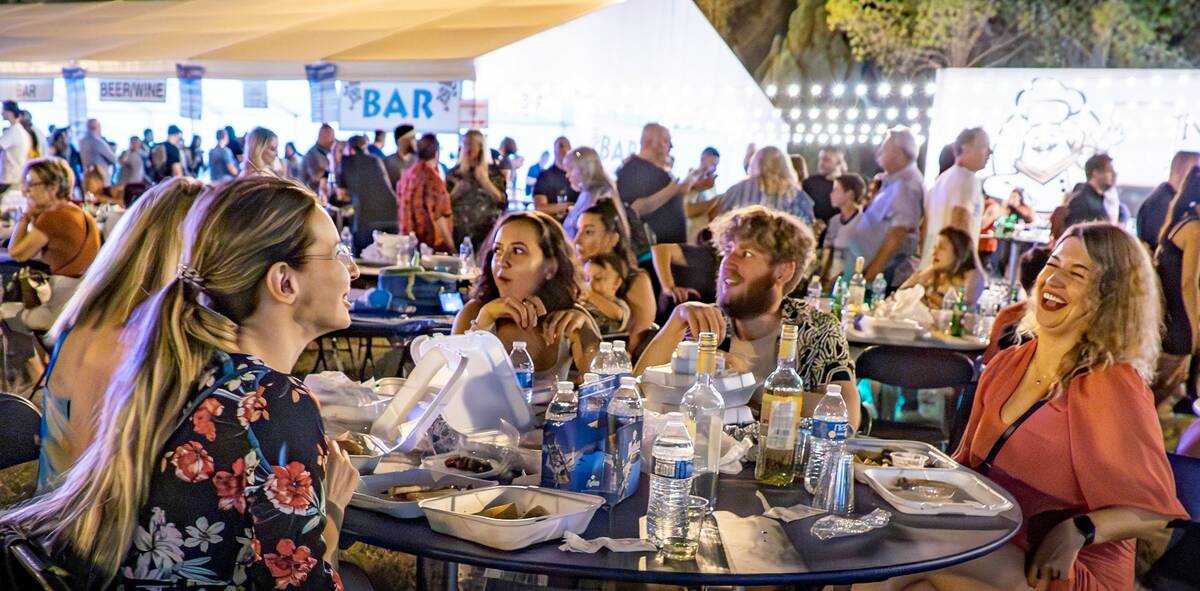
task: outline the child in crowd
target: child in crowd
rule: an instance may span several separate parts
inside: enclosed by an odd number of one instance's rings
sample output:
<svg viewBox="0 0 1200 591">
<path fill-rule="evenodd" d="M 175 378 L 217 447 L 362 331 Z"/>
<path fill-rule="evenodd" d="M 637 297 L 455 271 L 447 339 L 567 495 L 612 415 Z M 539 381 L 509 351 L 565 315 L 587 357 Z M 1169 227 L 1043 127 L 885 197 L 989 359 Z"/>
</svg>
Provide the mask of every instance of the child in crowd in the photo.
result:
<svg viewBox="0 0 1200 591">
<path fill-rule="evenodd" d="M 622 258 L 612 253 L 590 256 L 584 262 L 585 289 L 583 294 L 584 306 L 597 322 L 602 335 L 618 333 L 626 331 L 630 314 L 630 307 L 617 295 L 627 271 L 626 264 Z"/>
<path fill-rule="evenodd" d="M 968 306 L 973 306 L 986 287 L 986 279 L 969 235 L 957 228 L 945 227 L 939 233 L 935 247 L 931 266 L 920 271 L 911 277 L 901 288 L 907 288 L 922 284 L 925 289 L 924 303 L 932 310 L 940 309 L 947 290 L 964 288 Z"/>
</svg>

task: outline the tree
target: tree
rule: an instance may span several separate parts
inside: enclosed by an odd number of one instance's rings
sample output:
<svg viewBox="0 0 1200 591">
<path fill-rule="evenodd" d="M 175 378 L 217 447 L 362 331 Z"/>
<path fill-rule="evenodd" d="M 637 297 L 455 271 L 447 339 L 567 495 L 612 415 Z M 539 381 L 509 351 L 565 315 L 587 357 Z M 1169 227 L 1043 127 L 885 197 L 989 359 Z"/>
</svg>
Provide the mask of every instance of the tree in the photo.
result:
<svg viewBox="0 0 1200 591">
<path fill-rule="evenodd" d="M 829 28 L 844 32 L 857 59 L 874 61 L 888 74 L 909 76 L 940 67 L 982 67 L 1000 65 L 1024 48 L 1020 33 L 1000 16 L 997 3 L 986 0 L 828 0 L 826 5 Z"/>
<path fill-rule="evenodd" d="M 1030 65 L 1061 67 L 1178 67 L 1187 65 L 1183 50 L 1176 45 L 1193 25 L 1185 22 L 1178 14 L 1190 14 L 1179 0 L 1018 0 L 1012 4 L 1009 16 L 1030 40 L 1029 52 L 1021 61 Z"/>
</svg>

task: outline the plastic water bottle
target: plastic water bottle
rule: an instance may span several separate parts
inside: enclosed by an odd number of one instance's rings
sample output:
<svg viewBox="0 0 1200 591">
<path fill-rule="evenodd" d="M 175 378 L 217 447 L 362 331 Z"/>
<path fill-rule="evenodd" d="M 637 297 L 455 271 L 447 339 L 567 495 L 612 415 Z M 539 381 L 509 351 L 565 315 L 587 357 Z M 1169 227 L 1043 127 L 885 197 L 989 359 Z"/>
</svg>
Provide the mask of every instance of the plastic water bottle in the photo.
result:
<svg viewBox="0 0 1200 591">
<path fill-rule="evenodd" d="M 808 492 L 815 493 L 830 450 L 845 441 L 849 434 L 849 416 L 846 404 L 841 394 L 841 386 L 832 384 L 826 387 L 826 393 L 813 411 L 812 434 L 808 461 L 805 471 L 805 487 Z"/>
<path fill-rule="evenodd" d="M 340 236 L 340 243 L 344 246 L 352 252 L 353 252 L 353 235 L 350 226 L 344 226 L 341 231 Z"/>
<path fill-rule="evenodd" d="M 613 458 L 611 474 L 606 471 L 608 478 L 603 490 L 614 495 L 618 501 L 629 484 L 630 471 L 640 455 L 643 427 L 643 402 L 637 387 L 637 379 L 632 377 L 621 377 L 619 388 L 612 396 L 607 407 L 608 423 L 608 448 Z"/>
<path fill-rule="evenodd" d="M 870 306 L 873 308 L 879 305 L 885 298 L 888 285 L 886 279 L 882 273 L 878 273 L 875 277 L 870 286 Z"/>
<path fill-rule="evenodd" d="M 527 344 L 523 341 L 514 341 L 511 349 L 510 360 L 515 373 L 517 382 L 522 391 L 527 403 L 532 404 L 533 383 L 534 373 L 534 364 L 530 355 L 527 350 Z"/>
<path fill-rule="evenodd" d="M 569 381 L 559 381 L 557 385 L 556 392 L 549 405 L 545 417 L 547 423 L 563 423 L 574 419 L 578 412 L 578 396 L 574 388 L 574 384 Z"/>
<path fill-rule="evenodd" d="M 653 447 L 653 463 L 647 512 L 647 533 L 650 540 L 669 554 L 674 551 L 685 550 L 696 543 L 687 541 L 687 513 L 693 474 L 693 443 L 681 413 L 673 412 L 666 415 L 664 427 L 655 440 Z"/>
<path fill-rule="evenodd" d="M 469 237 L 464 237 L 463 241 L 459 248 L 460 270 L 460 274 L 465 275 L 474 269 L 475 265 L 475 256 L 473 246 Z"/>
<path fill-rule="evenodd" d="M 822 297 L 822 287 L 820 277 L 814 274 L 808 284 L 806 291 L 806 298 L 809 305 L 815 308 L 819 306 L 821 295 Z"/>
<path fill-rule="evenodd" d="M 590 364 L 589 371 L 603 377 L 615 373 L 613 359 L 613 344 L 610 342 L 601 342 L 599 351 Z"/>
<path fill-rule="evenodd" d="M 622 340 L 615 340 L 612 346 L 612 371 L 617 374 L 630 375 L 633 373 L 633 367 L 631 359 L 626 349 L 626 343 Z"/>
</svg>

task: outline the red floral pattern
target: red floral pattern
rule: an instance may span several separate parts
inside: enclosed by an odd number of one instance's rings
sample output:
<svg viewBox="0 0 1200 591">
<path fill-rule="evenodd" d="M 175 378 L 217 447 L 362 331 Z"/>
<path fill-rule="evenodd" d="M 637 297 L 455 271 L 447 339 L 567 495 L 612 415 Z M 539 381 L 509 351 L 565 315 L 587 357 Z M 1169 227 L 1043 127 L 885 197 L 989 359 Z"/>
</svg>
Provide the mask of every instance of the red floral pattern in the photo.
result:
<svg viewBox="0 0 1200 591">
<path fill-rule="evenodd" d="M 244 427 L 248 427 L 250 423 L 263 419 L 270 419 L 267 402 L 264 396 L 265 387 L 260 387 L 256 392 L 243 398 L 239 404 L 238 413 L 238 420 Z"/>
<path fill-rule="evenodd" d="M 244 459 L 240 458 L 232 463 L 232 472 L 219 470 L 213 478 L 213 482 L 219 498 L 218 505 L 221 510 L 235 510 L 243 514 L 245 510 L 245 499 L 244 495 L 246 464 Z"/>
<path fill-rule="evenodd" d="M 276 549 L 278 553 L 269 553 L 264 556 L 263 560 L 275 580 L 275 589 L 285 589 L 291 586 L 299 586 L 305 582 L 310 572 L 317 562 L 308 547 L 303 545 L 298 547 L 292 539 L 286 538 L 280 540 L 277 544 Z"/>
<path fill-rule="evenodd" d="M 223 407 L 218 399 L 208 398 L 202 402 L 200 406 L 192 416 L 193 428 L 195 432 L 203 436 L 210 442 L 215 441 L 216 435 L 216 429 L 215 424 L 211 421 L 213 417 L 222 415 Z"/>
<path fill-rule="evenodd" d="M 194 483 L 206 480 L 213 474 L 214 467 L 212 458 L 199 442 L 191 441 L 177 447 L 173 453 L 171 461 L 175 468 L 175 473 L 178 478 L 186 482 Z"/>
<path fill-rule="evenodd" d="M 291 462 L 285 467 L 274 466 L 265 486 L 267 496 L 278 511 L 289 514 L 297 514 L 302 513 L 315 503 L 315 495 L 311 476 L 304 465 L 298 462 Z"/>
</svg>

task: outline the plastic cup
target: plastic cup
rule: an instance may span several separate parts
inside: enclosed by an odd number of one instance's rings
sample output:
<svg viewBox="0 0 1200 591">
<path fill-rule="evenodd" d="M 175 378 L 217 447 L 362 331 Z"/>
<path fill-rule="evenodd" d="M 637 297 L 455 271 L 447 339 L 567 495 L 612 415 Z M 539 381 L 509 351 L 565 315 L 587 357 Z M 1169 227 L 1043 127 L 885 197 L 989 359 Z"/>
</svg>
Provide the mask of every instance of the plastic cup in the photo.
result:
<svg viewBox="0 0 1200 591">
<path fill-rule="evenodd" d="M 891 458 L 893 466 L 899 468 L 924 468 L 928 462 L 929 458 L 924 454 L 908 452 L 891 452 Z"/>
</svg>

